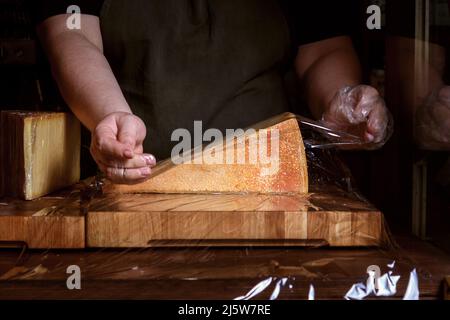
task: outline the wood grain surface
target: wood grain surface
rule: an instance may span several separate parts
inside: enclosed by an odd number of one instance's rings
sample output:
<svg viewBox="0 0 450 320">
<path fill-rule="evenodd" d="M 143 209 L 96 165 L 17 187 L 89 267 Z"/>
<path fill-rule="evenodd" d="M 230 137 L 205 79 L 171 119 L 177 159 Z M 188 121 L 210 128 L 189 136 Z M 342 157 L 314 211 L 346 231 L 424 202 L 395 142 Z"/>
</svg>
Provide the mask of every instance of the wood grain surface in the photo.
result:
<svg viewBox="0 0 450 320">
<path fill-rule="evenodd" d="M 0 242 L 23 241 L 31 248 L 133 247 L 187 246 L 313 246 L 324 243 L 334 246 L 379 246 L 386 242 L 386 233 L 383 215 L 368 203 L 351 195 L 333 190 L 307 195 L 292 195 L 225 194 L 219 195 L 203 194 L 107 194 L 86 200 L 80 191 L 75 189 L 70 189 L 53 197 L 45 197 L 32 201 L 0 199 Z"/>
<path fill-rule="evenodd" d="M 16 243 L 25 243 L 29 248 L 42 249 L 55 249 L 64 248 L 68 249 L 81 248 L 85 248 L 85 217 L 80 212 L 80 208 L 79 201 L 75 198 L 71 198 L 67 196 L 68 198 L 61 197 L 51 198 L 52 197 L 43 198 L 32 201 L 27 201 L 8 199 L 0 199 L 0 245 L 11 242 Z"/>
<path fill-rule="evenodd" d="M 182 194 L 177 195 L 149 194 L 123 194 L 96 199 L 92 204 L 87 215 L 87 247 L 140 247 L 170 245 L 172 240 L 178 244 L 190 246 L 196 243 L 200 245 L 212 245 L 215 241 L 221 245 L 245 245 L 254 240 L 255 246 L 263 239 L 266 245 L 283 245 L 282 240 L 302 240 L 295 245 L 308 245 L 308 240 L 312 241 L 323 240 L 331 246 L 380 246 L 385 240 L 385 232 L 383 214 L 364 202 L 329 194 L 316 194 L 308 196 L 295 194 L 285 195 L 228 194 L 216 195 L 207 194 L 201 195 Z M 294 245 L 294 242 L 285 241 L 284 245 Z"/>
</svg>

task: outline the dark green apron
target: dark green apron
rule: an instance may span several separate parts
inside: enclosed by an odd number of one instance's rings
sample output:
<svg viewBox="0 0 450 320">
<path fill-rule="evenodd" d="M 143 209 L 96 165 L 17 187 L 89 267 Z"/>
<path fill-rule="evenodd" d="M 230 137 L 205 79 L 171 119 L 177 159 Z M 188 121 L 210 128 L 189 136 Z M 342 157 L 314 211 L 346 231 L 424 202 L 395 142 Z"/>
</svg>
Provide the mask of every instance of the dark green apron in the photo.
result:
<svg viewBox="0 0 450 320">
<path fill-rule="evenodd" d="M 210 128 L 242 128 L 288 110 L 288 105 L 283 83 L 282 68 L 289 53 L 289 31 L 282 12 L 276 0 L 106 0 L 101 13 L 101 25 L 105 54 L 134 113 L 143 119 L 148 127 L 144 151 L 153 153 L 160 159 L 168 157 L 175 142 L 171 142 L 171 133 L 178 128 L 185 128 L 193 132 L 193 120 L 203 120 L 203 130 Z"/>
</svg>

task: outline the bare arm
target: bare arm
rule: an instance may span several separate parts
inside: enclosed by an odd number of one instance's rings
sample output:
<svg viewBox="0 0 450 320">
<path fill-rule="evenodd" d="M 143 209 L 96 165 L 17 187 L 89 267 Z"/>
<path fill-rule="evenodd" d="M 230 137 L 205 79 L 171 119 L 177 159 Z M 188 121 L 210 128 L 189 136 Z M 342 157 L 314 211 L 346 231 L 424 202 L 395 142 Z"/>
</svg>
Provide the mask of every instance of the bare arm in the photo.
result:
<svg viewBox="0 0 450 320">
<path fill-rule="evenodd" d="M 349 37 L 341 36 L 301 46 L 296 59 L 296 71 L 302 83 L 306 100 L 314 117 L 321 119 L 324 123 L 333 128 L 351 133 L 363 139 L 365 143 L 361 147 L 371 149 L 381 147 L 390 136 L 392 129 L 392 118 L 377 90 L 369 86 L 361 85 L 361 72 L 358 58 Z"/>
<path fill-rule="evenodd" d="M 112 112 L 131 112 L 111 69 L 103 53 L 103 46 L 98 17 L 87 15 L 82 15 L 82 30 L 69 30 L 66 26 L 67 15 L 58 15 L 45 20 L 38 28 L 38 34 L 43 43 L 51 63 L 52 71 L 64 98 L 72 110 L 89 130 L 93 131 L 99 122 Z"/>
<path fill-rule="evenodd" d="M 361 72 L 358 58 L 349 37 L 337 37 L 310 44 L 305 45 L 300 47 L 295 63 L 296 71 L 302 82 L 306 100 L 314 116 L 320 119 L 338 90 L 346 86 L 353 86 L 361 83 Z"/>
<path fill-rule="evenodd" d="M 96 16 L 81 15 L 81 30 L 69 30 L 66 26 L 67 15 L 58 15 L 45 20 L 38 28 L 38 34 L 49 57 L 54 77 L 67 104 L 84 125 L 92 132 L 91 153 L 101 170 L 114 182 L 130 184 L 142 182 L 148 178 L 151 172 L 150 167 L 154 165 L 156 161 L 152 155 L 143 154 L 143 143 L 146 133 L 145 124 L 137 117 L 133 115 L 107 60 L 104 55 L 99 20 Z"/>
</svg>

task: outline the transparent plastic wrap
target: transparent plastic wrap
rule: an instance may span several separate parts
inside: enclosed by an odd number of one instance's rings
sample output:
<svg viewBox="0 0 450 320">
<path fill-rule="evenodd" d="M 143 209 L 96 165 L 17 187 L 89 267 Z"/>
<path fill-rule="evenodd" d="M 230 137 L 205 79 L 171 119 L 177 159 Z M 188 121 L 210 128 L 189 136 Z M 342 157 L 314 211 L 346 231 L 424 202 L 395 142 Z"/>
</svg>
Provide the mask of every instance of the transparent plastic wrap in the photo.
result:
<svg viewBox="0 0 450 320">
<path fill-rule="evenodd" d="M 16 247 L 22 245 L 23 250 L 3 249 L 0 267 L 0 298 L 43 298 L 188 299 L 358 299 L 375 297 L 418 298 L 418 281 L 424 281 L 421 294 L 433 296 L 435 285 L 429 271 L 419 268 L 404 251 L 394 244 L 382 214 L 358 194 L 347 169 L 330 148 L 310 147 L 308 143 L 309 135 L 325 140 L 322 129 L 310 132 L 300 123 L 305 141 L 309 175 L 309 193 L 281 192 L 269 193 L 265 192 L 139 193 L 118 193 L 104 192 L 108 184 L 100 177 L 91 178 L 64 192 L 31 202 L 4 199 L 0 201 L 0 219 L 11 214 L 30 217 L 24 224 L 33 222 L 42 242 L 33 246 L 24 239 L 5 239 L 6 229 L 0 221 L 0 237 L 4 246 Z M 52 236 L 69 239 L 75 237 L 74 220 L 64 221 L 69 218 L 81 219 L 83 243 L 71 241 L 72 246 L 55 245 Z M 78 284 L 69 275 L 78 268 L 81 273 L 83 290 L 67 290 L 68 286 Z M 155 169 L 157 176 L 172 169 L 166 162 L 163 169 Z"/>
<path fill-rule="evenodd" d="M 392 115 L 386 106 L 384 100 L 379 94 L 375 88 L 364 85 L 359 85 L 355 86 L 348 86 L 340 89 L 331 101 L 328 109 L 323 113 L 321 121 L 328 129 L 341 131 L 352 133 L 357 140 L 353 143 L 349 142 L 345 134 L 339 134 L 336 138 L 331 135 L 330 138 L 336 145 L 350 149 L 354 148 L 371 150 L 380 148 L 389 140 L 393 132 L 393 119 Z"/>
<path fill-rule="evenodd" d="M 415 118 L 415 139 L 417 143 L 422 149 L 429 150 L 437 150 L 446 151 L 450 150 L 450 86 L 444 86 L 432 91 L 430 95 L 425 99 L 423 103 L 418 109 Z"/>
</svg>

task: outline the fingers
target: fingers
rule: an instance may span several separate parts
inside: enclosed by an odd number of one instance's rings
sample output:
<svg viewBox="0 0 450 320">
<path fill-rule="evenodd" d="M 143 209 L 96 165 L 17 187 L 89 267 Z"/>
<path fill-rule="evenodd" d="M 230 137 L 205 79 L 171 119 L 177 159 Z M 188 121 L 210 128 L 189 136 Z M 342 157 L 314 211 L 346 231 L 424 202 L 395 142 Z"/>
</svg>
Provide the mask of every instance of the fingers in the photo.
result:
<svg viewBox="0 0 450 320">
<path fill-rule="evenodd" d="M 330 123 L 335 124 L 340 128 L 344 130 L 349 127 L 358 125 L 366 122 L 368 118 L 368 114 L 370 113 L 372 104 L 381 98 L 380 97 L 377 90 L 369 86 L 362 85 L 351 88 L 347 86 L 339 91 L 331 103 L 330 107 L 324 115 L 324 120 Z"/>
<path fill-rule="evenodd" d="M 367 120 L 366 133 L 365 138 L 367 142 L 378 144 L 382 142 L 388 138 L 390 128 L 387 127 L 391 125 L 390 114 L 382 100 L 375 104 L 374 104 L 370 112 Z"/>
<path fill-rule="evenodd" d="M 142 145 L 143 140 L 145 139 L 146 131 L 144 123 L 137 117 L 133 115 L 125 115 L 118 120 L 118 129 L 117 140 L 126 146 L 125 151 L 124 150 L 126 156 L 131 158 L 133 155 L 136 147 Z"/>
<path fill-rule="evenodd" d="M 156 160 L 154 156 L 147 154 L 143 155 L 136 155 L 131 159 L 124 161 L 120 164 L 116 164 L 116 166 L 111 167 L 101 162 L 97 162 L 101 171 L 105 174 L 106 178 L 114 183 L 123 184 L 135 184 L 143 182 L 148 179 L 151 173 L 151 168 L 156 164 Z"/>
<path fill-rule="evenodd" d="M 333 101 L 327 113 L 325 114 L 323 119 L 332 124 L 337 124 L 339 129 L 360 136 L 366 142 L 372 145 L 384 143 L 390 135 L 391 125 L 391 117 L 389 112 L 385 105 L 384 101 L 375 88 L 365 85 L 362 85 L 351 88 L 345 88 L 340 90 Z"/>
<path fill-rule="evenodd" d="M 127 159 L 123 161 L 117 161 L 117 160 L 106 162 L 109 160 L 102 160 L 104 158 L 94 150 L 94 157 L 101 171 L 105 174 L 106 178 L 114 183 L 123 184 L 135 184 L 143 182 L 148 179 L 151 173 L 151 168 L 156 165 L 156 160 L 154 156 L 149 154 L 136 155 L 131 159 Z"/>
<path fill-rule="evenodd" d="M 363 85 L 356 88 L 350 93 L 354 95 L 356 103 L 353 114 L 353 120 L 359 124 L 365 123 L 365 130 L 363 133 L 364 140 L 369 143 L 379 144 L 384 140 L 387 135 L 387 129 L 389 122 L 389 112 L 386 107 L 384 101 L 381 97 L 376 89 L 372 87 Z"/>
<path fill-rule="evenodd" d="M 99 165 L 100 170 L 104 173 L 107 179 L 114 183 L 121 184 L 134 184 L 141 183 L 145 181 L 150 177 L 151 171 L 150 167 L 145 167 L 137 169 L 117 168 L 106 167 L 102 165 Z"/>
<path fill-rule="evenodd" d="M 135 130 L 129 122 L 126 122 L 126 125 L 120 128 L 119 131 L 117 139 L 120 142 L 125 146 L 124 151 L 124 155 L 129 158 L 133 157 L 134 153 L 134 149 L 136 144 L 136 132 Z"/>
<path fill-rule="evenodd" d="M 140 155 L 138 154 L 143 154 L 144 150 L 143 152 L 143 145 L 141 144 L 137 146 L 136 146 L 134 150 L 134 154 L 136 155 L 136 154 Z"/>
<path fill-rule="evenodd" d="M 146 132 L 145 124 L 137 117 L 128 113 L 118 112 L 105 117 L 98 125 L 92 135 L 91 149 L 91 153 L 100 168 L 110 180 L 116 183 L 130 184 L 145 181 L 151 173 L 151 168 L 156 164 L 156 160 L 154 156 L 149 154 L 143 154 L 143 142 L 145 138 Z"/>
<path fill-rule="evenodd" d="M 152 167 L 156 164 L 156 160 L 154 156 L 150 154 L 136 154 L 133 158 L 129 159 L 115 159 L 106 157 L 95 148 L 91 149 L 91 153 L 96 162 L 103 165 L 107 167 L 118 168 L 125 168 L 130 169 L 146 167 Z"/>
<path fill-rule="evenodd" d="M 135 153 L 142 153 L 142 144 L 146 134 L 146 129 L 144 124 L 141 119 L 131 114 L 123 113 L 116 113 L 108 116 L 97 126 L 92 136 L 92 142 L 93 148 L 99 151 L 104 157 L 112 159 L 132 159 Z"/>
<path fill-rule="evenodd" d="M 360 123 L 367 122 L 369 118 L 369 115 L 375 110 L 376 112 L 378 108 L 385 108 L 383 99 L 380 97 L 376 89 L 366 86 L 362 86 L 365 88 L 358 93 L 358 99 L 356 99 L 356 105 L 354 108 L 353 116 L 356 122 L 356 123 Z"/>
<path fill-rule="evenodd" d="M 106 158 L 115 159 L 119 159 L 132 158 L 132 152 L 130 151 L 130 147 L 118 141 L 113 131 L 109 126 L 100 124 L 95 130 L 93 135 L 92 140 L 93 149 L 97 150 L 101 154 Z"/>
</svg>

